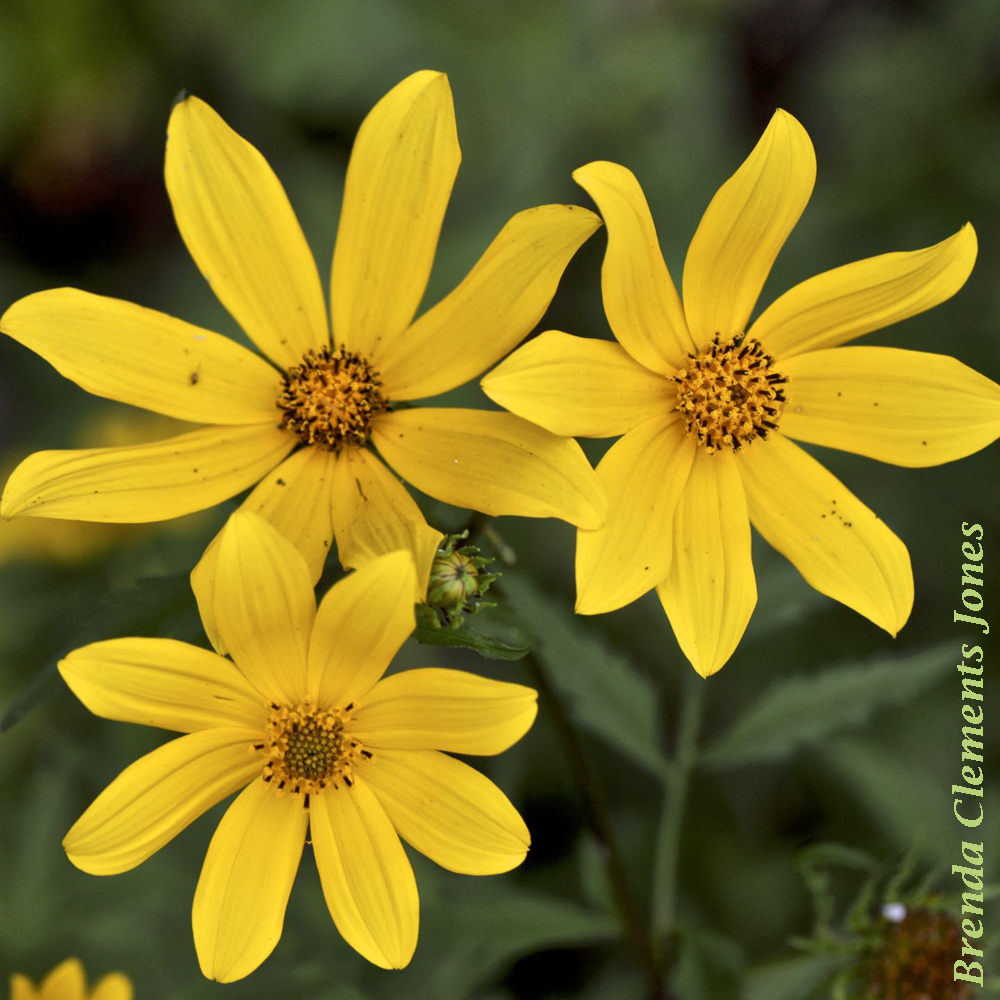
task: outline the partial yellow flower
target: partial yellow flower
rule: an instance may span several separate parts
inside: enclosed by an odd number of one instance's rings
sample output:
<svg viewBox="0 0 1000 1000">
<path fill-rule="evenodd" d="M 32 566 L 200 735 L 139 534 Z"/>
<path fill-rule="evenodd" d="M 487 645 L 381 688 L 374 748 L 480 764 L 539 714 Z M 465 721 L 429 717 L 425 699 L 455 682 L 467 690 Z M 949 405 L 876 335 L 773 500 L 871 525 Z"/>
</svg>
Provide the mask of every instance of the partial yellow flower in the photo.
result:
<svg viewBox="0 0 1000 1000">
<path fill-rule="evenodd" d="M 281 936 L 284 914 L 308 830 L 328 907 L 340 934 L 364 957 L 383 968 L 403 968 L 412 956 L 417 941 L 418 901 L 415 879 L 399 838 L 451 871 L 481 875 L 508 871 L 523 861 L 531 839 L 521 817 L 503 793 L 479 772 L 443 752 L 496 755 L 524 736 L 537 714 L 534 690 L 449 669 L 427 668 L 382 675 L 414 626 L 415 566 L 409 549 L 378 557 L 334 585 L 317 608 L 309 568 L 298 550 L 259 516 L 238 510 L 220 534 L 212 615 L 232 659 L 171 639 L 124 638 L 95 643 L 71 652 L 58 666 L 69 687 L 91 711 L 103 717 L 185 732 L 125 769 L 97 798 L 63 839 L 67 855 L 78 868 L 100 876 L 126 871 L 141 863 L 214 804 L 242 788 L 213 835 L 195 894 L 192 923 L 199 963 L 206 977 L 226 982 L 246 977 L 270 954 Z"/>
<path fill-rule="evenodd" d="M 633 173 L 618 164 L 594 161 L 573 174 L 600 207 L 609 235 L 601 279 L 605 311 L 618 344 L 548 331 L 515 352 L 481 382 L 490 398 L 556 434 L 598 437 L 620 436 L 596 469 L 611 500 L 606 526 L 577 532 L 577 612 L 590 615 L 622 607 L 655 587 L 683 651 L 703 677 L 720 670 L 736 648 L 757 600 L 750 548 L 750 523 L 797 567 L 809 584 L 895 635 L 909 617 L 913 599 L 912 571 L 906 547 L 880 519 L 791 439 L 826 445 L 909 467 L 936 465 L 974 453 L 1000 436 L 1000 386 L 950 357 L 888 348 L 838 346 L 939 304 L 961 288 L 973 268 L 978 246 L 972 225 L 927 250 L 880 255 L 823 273 L 791 289 L 747 327 L 769 269 L 812 194 L 816 158 L 808 134 L 792 116 L 779 109 L 748 159 L 714 196 L 693 238 L 683 268 L 683 305 L 665 265 L 645 197 Z"/>
<path fill-rule="evenodd" d="M 15 974 L 10 979 L 10 1000 L 133 1000 L 133 988 L 129 979 L 120 973 L 112 973 L 105 976 L 88 992 L 85 972 L 79 960 L 72 958 L 66 960 L 49 973 L 37 988 L 25 975 Z"/>
<path fill-rule="evenodd" d="M 68 288 L 43 292 L 18 300 L 0 320 L 0 330 L 40 354 L 66 376 L 95 394 L 207 426 L 150 445 L 37 453 L 24 460 L 6 483 L 0 514 L 115 522 L 163 520 L 216 504 L 257 483 L 244 506 L 267 519 L 301 549 L 316 581 L 335 536 L 342 565 L 355 568 L 372 556 L 410 546 L 424 580 L 442 535 L 428 526 L 411 496 L 368 446 L 369 441 L 400 476 L 436 499 L 493 514 L 557 517 L 594 529 L 603 522 L 607 501 L 579 446 L 507 413 L 467 409 L 393 408 L 389 403 L 431 397 L 480 374 L 515 346 L 540 321 L 569 259 L 601 221 L 582 207 L 547 204 L 516 214 L 456 289 L 416 320 L 460 158 L 451 93 L 445 74 L 422 70 L 406 78 L 379 101 L 362 124 L 351 155 L 332 266 L 330 319 L 312 254 L 282 186 L 261 155 L 197 97 L 182 99 L 171 112 L 166 153 L 166 182 L 178 227 L 195 262 L 230 313 L 269 361 L 225 337 L 130 303 Z M 214 558 L 201 575 L 212 578 Z"/>
</svg>

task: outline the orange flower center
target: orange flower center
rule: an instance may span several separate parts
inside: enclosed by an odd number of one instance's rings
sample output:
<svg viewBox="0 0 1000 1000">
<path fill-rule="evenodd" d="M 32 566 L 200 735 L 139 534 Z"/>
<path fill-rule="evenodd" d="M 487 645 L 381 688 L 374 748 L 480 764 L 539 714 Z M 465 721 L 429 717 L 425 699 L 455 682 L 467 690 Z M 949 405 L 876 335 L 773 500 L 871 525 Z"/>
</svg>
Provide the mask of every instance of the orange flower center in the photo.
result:
<svg viewBox="0 0 1000 1000">
<path fill-rule="evenodd" d="M 307 351 L 299 365 L 290 366 L 284 377 L 277 405 L 283 412 L 280 428 L 293 430 L 305 444 L 337 450 L 347 445 L 360 446 L 364 444 L 369 433 L 372 419 L 379 413 L 389 409 L 378 372 L 365 357 L 342 348 L 334 350 L 325 347 L 320 351 Z"/>
<path fill-rule="evenodd" d="M 251 746 L 254 752 L 264 751 L 268 757 L 262 777 L 279 793 L 305 794 L 308 805 L 308 795 L 320 792 L 329 785 L 338 788 L 341 782 L 349 788 L 353 785 L 352 768 L 362 756 L 371 758 L 372 754 L 355 738 L 345 731 L 345 724 L 349 721 L 353 703 L 344 709 L 319 710 L 306 703 L 293 708 L 272 704 L 265 741 Z"/>
<path fill-rule="evenodd" d="M 788 379 L 773 368 L 774 358 L 765 353 L 759 341 L 736 336 L 723 342 L 717 333 L 708 348 L 699 355 L 689 354 L 692 362 L 673 377 L 678 384 L 677 409 L 685 421 L 688 435 L 696 435 L 699 443 L 711 453 L 727 445 L 737 452 L 758 437 L 766 439 L 769 432 L 777 428 L 785 398 L 782 387 Z"/>
</svg>

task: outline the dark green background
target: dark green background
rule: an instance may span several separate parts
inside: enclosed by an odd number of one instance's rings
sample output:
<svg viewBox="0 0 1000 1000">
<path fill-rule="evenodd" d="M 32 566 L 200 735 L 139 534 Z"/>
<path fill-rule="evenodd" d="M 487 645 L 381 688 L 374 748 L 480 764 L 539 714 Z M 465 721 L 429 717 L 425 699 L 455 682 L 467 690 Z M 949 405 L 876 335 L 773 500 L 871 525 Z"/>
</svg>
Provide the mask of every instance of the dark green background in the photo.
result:
<svg viewBox="0 0 1000 1000">
<path fill-rule="evenodd" d="M 934 244 L 971 219 L 980 237 L 980 259 L 965 289 L 952 301 L 867 341 L 946 353 L 1000 379 L 997 166 L 1000 161 L 1000 7 L 992 0 L 922 3 L 891 0 L 439 2 L 287 0 L 281 3 L 6 0 L 0 7 L 0 307 L 39 289 L 69 284 L 135 301 L 239 337 L 187 255 L 173 224 L 161 174 L 165 127 L 172 98 L 182 87 L 206 100 L 264 153 L 285 184 L 326 281 L 346 163 L 356 126 L 382 93 L 416 68 L 439 68 L 450 76 L 464 155 L 426 302 L 452 288 L 511 214 L 536 203 L 590 203 L 569 174 L 589 159 L 616 159 L 637 173 L 654 213 L 667 262 L 678 280 L 687 244 L 710 197 L 749 152 L 776 105 L 795 114 L 814 138 L 819 166 L 815 196 L 775 267 L 761 304 L 813 273 L 868 255 Z M 818 997 L 830 958 L 796 958 L 789 939 L 812 934 L 812 909 L 799 864 L 802 848 L 828 841 L 863 849 L 889 873 L 912 851 L 920 877 L 947 895 L 963 832 L 951 816 L 950 784 L 959 777 L 959 684 L 952 665 L 969 634 L 950 623 L 959 592 L 961 521 L 985 524 L 987 618 L 994 610 L 998 452 L 991 450 L 949 467 L 910 471 L 832 452 L 820 457 L 910 545 L 916 581 L 915 613 L 897 641 L 812 590 L 763 543 L 756 552 L 760 602 L 742 647 L 707 687 L 702 746 L 715 749 L 695 771 L 683 821 L 672 989 L 680 999 Z M 54 674 L 57 657 L 87 640 L 128 634 L 171 635 L 203 643 L 185 576 L 231 504 L 179 534 L 113 532 L 115 546 L 81 562 L 8 555 L 0 523 L 0 707 L 25 716 L 0 735 L 0 972 L 38 975 L 72 953 L 95 975 L 118 968 L 134 977 L 138 998 L 210 998 L 225 989 L 201 979 L 190 938 L 190 898 L 219 807 L 134 872 L 99 880 L 66 862 L 59 839 L 103 785 L 165 735 L 90 717 Z M 312 859 L 306 854 L 280 945 L 258 973 L 224 992 L 235 998 L 640 998 L 646 988 L 609 899 L 601 853 L 588 829 L 573 777 L 544 707 L 531 734 L 501 758 L 480 762 L 524 813 L 535 842 L 523 868 L 483 880 L 449 874 L 416 857 L 423 921 L 415 963 L 402 974 L 376 970 L 340 942 L 324 907 Z M 501 519 L 495 525 L 520 558 L 510 591 L 529 601 L 536 631 L 551 638 L 539 651 L 603 785 L 639 908 L 648 914 L 663 784 L 657 772 L 673 745 L 679 708 L 696 682 L 653 596 L 606 617 L 572 619 L 572 529 L 560 522 Z M 89 397 L 17 344 L 0 341 L 0 450 L 10 462 L 37 449 L 85 444 L 81 425 L 125 408 Z M 608 337 L 598 286 L 604 238 L 599 232 L 573 261 L 542 327 Z M 397 663 L 456 665 L 530 683 L 527 667 L 408 643 Z M 442 529 L 462 527 L 467 515 L 427 501 L 425 512 Z M 837 869 L 832 878 L 839 911 L 863 877 Z M 986 838 L 997 844 L 1000 802 L 988 791 Z M 512 637 L 509 607 L 483 617 L 484 625 Z M 466 387 L 447 402 L 487 406 L 477 387 Z"/>
</svg>

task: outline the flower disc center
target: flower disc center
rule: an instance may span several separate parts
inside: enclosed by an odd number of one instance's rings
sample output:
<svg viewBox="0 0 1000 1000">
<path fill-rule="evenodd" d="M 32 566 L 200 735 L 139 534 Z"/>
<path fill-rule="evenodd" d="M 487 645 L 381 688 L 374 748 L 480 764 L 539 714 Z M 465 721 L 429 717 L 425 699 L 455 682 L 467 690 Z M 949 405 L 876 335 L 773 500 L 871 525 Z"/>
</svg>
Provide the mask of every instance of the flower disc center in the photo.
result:
<svg viewBox="0 0 1000 1000">
<path fill-rule="evenodd" d="M 698 443 L 712 452 L 727 445 L 737 452 L 757 437 L 766 439 L 769 432 L 777 428 L 785 398 L 782 387 L 788 379 L 773 368 L 774 358 L 765 353 L 759 340 L 733 337 L 723 342 L 717 333 L 708 348 L 697 356 L 689 354 L 692 362 L 673 377 L 678 384 L 677 409 L 686 423 L 687 434 L 697 435 Z"/>
<path fill-rule="evenodd" d="M 364 356 L 340 347 L 335 350 L 325 347 L 319 351 L 307 351 L 301 363 L 290 367 L 284 377 L 277 405 L 283 412 L 280 428 L 293 430 L 304 443 L 337 451 L 346 445 L 360 446 L 366 442 L 373 417 L 389 408 L 378 372 Z"/>
<path fill-rule="evenodd" d="M 933 997 L 937 1000 L 971 1000 L 974 991 L 971 986 L 954 979 L 954 958 L 962 950 L 962 930 L 946 913 L 918 908 L 909 911 L 901 922 L 895 923 L 883 919 L 875 925 L 868 954 L 859 970 L 858 981 L 850 984 L 861 991 L 856 996 L 883 1000 L 920 1000 Z"/>
<path fill-rule="evenodd" d="M 331 711 L 317 710 L 306 704 L 295 707 L 273 706 L 267 728 L 267 742 L 253 745 L 253 750 L 263 750 L 269 755 L 264 770 L 264 779 L 280 792 L 315 794 L 330 784 L 337 788 L 340 780 L 348 786 L 352 786 L 351 769 L 360 755 L 371 757 L 358 740 L 345 731 L 346 711 L 335 710 Z"/>
</svg>

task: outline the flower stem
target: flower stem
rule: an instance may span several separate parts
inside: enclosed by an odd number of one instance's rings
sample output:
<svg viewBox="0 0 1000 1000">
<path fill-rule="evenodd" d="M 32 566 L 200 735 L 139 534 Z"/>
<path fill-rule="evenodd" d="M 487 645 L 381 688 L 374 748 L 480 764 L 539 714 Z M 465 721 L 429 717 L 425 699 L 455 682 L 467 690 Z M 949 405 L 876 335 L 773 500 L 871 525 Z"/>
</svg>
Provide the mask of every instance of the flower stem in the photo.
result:
<svg viewBox="0 0 1000 1000">
<path fill-rule="evenodd" d="M 550 683 L 544 667 L 532 652 L 523 660 L 531 671 L 574 775 L 581 796 L 588 825 L 603 849 L 607 877 L 625 929 L 643 969 L 647 983 L 649 1000 L 672 1000 L 665 991 L 662 979 L 642 917 L 629 885 L 621 854 L 611 821 L 608 803 L 565 708 Z"/>
<path fill-rule="evenodd" d="M 531 672 L 573 773 L 582 802 L 587 823 L 603 850 L 607 878 L 624 928 L 642 968 L 647 983 L 648 1000 L 676 1000 L 666 989 L 647 928 L 629 884 L 621 853 L 611 820 L 609 807 L 602 788 L 585 754 L 583 747 L 565 707 L 550 682 L 545 668 L 533 651 L 522 660 Z M 504 565 L 510 567 L 516 563 L 516 554 L 493 527 L 488 516 L 475 512 L 468 523 L 470 539 L 474 539 L 481 533 L 486 535 Z M 493 585 L 493 592 L 502 597 L 502 583 Z"/>
<path fill-rule="evenodd" d="M 689 782 L 695 763 L 706 684 L 704 679 L 689 670 L 685 678 L 679 712 L 678 728 L 674 754 L 668 770 L 659 824 L 654 865 L 654 888 L 652 922 L 652 940 L 657 967 L 662 968 L 670 959 L 676 927 L 676 911 L 679 851 Z"/>
</svg>

